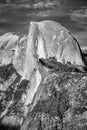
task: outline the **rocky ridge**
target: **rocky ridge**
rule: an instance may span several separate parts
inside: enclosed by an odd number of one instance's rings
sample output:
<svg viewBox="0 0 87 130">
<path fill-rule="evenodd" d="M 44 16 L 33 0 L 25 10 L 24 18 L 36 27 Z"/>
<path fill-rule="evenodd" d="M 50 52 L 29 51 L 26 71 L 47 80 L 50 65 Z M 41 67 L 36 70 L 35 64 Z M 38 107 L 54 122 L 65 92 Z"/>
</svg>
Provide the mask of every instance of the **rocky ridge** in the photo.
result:
<svg viewBox="0 0 87 130">
<path fill-rule="evenodd" d="M 19 36 L 15 34 L 9 33 L 0 36 L 0 130 L 6 129 L 25 130 L 82 130 L 87 130 L 87 78 L 86 67 L 83 55 L 77 42 L 66 29 L 59 24 L 52 21 L 43 21 L 39 23 L 31 22 L 30 25 L 29 32 L 28 36 Z M 59 46 L 64 46 L 63 42 L 68 37 L 68 44 L 71 48 L 74 46 L 77 53 L 77 57 L 83 62 L 77 62 L 72 64 L 72 60 L 68 62 L 67 58 L 65 62 L 60 62 L 54 54 L 55 54 L 53 50 L 47 46 L 50 43 L 52 48 L 54 44 L 54 49 L 58 41 Z M 49 36 L 55 36 L 55 33 L 59 38 L 59 32 L 64 31 L 67 35 L 62 34 L 61 40 L 51 40 L 49 43 L 49 38 L 46 32 L 45 26 L 39 26 L 46 24 L 47 31 L 48 29 L 47 23 L 51 24 L 52 28 L 58 28 L 56 34 L 55 31 L 51 32 L 49 31 Z M 65 55 L 66 49 L 62 48 L 62 54 Z M 40 54 L 41 50 L 43 51 L 43 55 Z M 59 55 L 61 51 L 58 51 L 57 55 Z M 44 49 L 44 45 L 47 47 Z M 77 63 L 83 63 L 78 65 Z M 25 70 L 28 70 L 27 74 Z M 65 36 L 70 35 L 67 37 Z M 67 45 L 66 41 L 65 44 Z M 52 50 L 52 53 L 48 53 L 51 52 Z M 46 55 L 46 57 L 43 56 Z M 43 39 L 44 36 L 44 41 Z M 70 55 L 73 56 L 75 55 Z M 51 54 L 51 58 L 50 55 Z"/>
</svg>

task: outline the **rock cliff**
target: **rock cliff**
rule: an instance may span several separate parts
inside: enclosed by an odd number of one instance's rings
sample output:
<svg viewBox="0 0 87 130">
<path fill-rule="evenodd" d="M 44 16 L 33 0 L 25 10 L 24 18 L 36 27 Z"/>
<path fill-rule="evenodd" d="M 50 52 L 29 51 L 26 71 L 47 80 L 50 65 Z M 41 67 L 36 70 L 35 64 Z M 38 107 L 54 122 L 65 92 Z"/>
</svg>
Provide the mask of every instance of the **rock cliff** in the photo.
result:
<svg viewBox="0 0 87 130">
<path fill-rule="evenodd" d="M 87 130 L 87 79 L 86 66 L 84 58 L 78 42 L 73 37 L 67 29 L 60 24 L 53 21 L 46 20 L 39 22 L 30 22 L 29 33 L 27 36 L 19 36 L 15 34 L 9 33 L 3 34 L 5 35 L 0 36 L 0 130 L 6 129 L 7 130 L 14 130 L 12 129 L 19 130 Z"/>
</svg>

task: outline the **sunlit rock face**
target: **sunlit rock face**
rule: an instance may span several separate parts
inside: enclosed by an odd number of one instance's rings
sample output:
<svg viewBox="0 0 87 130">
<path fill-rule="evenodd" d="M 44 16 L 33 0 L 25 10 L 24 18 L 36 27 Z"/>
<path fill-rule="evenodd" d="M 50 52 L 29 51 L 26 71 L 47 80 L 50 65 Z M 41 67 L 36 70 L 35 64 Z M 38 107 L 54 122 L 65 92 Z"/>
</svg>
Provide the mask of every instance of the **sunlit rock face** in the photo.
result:
<svg viewBox="0 0 87 130">
<path fill-rule="evenodd" d="M 69 31 L 65 28 L 59 23 L 53 21 L 47 20 L 39 22 L 30 22 L 29 32 L 28 36 L 21 36 L 21 37 L 15 34 L 9 33 L 3 34 L 5 35 L 0 36 L 0 65 L 6 65 L 12 63 L 15 68 L 20 75 L 22 75 L 22 78 L 25 79 L 29 80 L 32 74 L 33 70 L 37 68 L 38 66 L 38 65 L 37 61 L 41 58 L 47 59 L 47 58 L 51 57 L 55 57 L 57 61 L 62 63 L 65 64 L 68 62 L 69 62 L 74 65 L 82 66 L 83 67 L 85 66 L 84 61 L 82 57 L 81 50 L 78 43 L 72 36 Z"/>
<path fill-rule="evenodd" d="M 23 73 L 24 78 L 29 79 L 30 79 L 32 72 L 36 67 L 37 69 L 37 61 L 39 58 L 43 58 L 46 59 L 50 57 L 55 57 L 57 61 L 62 63 L 65 64 L 69 62 L 70 63 L 74 65 L 81 66 L 81 67 L 85 67 L 84 60 L 83 61 L 81 50 L 79 45 L 77 41 L 72 36 L 69 31 L 60 24 L 56 22 L 47 20 L 40 22 L 30 22 L 30 26 L 28 38 L 27 43 L 26 59 L 25 62 L 24 75 Z M 30 57 L 32 58 L 29 58 Z"/>
<path fill-rule="evenodd" d="M 74 129 L 83 130 L 86 128 L 87 114 L 87 107 L 86 98 L 87 92 L 86 94 L 87 89 L 86 84 L 87 86 L 87 74 L 82 72 L 77 66 L 79 66 L 83 69 L 85 66 L 81 51 L 79 46 L 77 42 L 71 35 L 68 30 L 58 23 L 52 21 L 46 20 L 47 21 L 35 22 L 30 22 L 29 31 L 28 36 L 19 36 L 15 34 L 9 33 L 3 34 L 5 35 L 0 36 L 0 130 L 4 129 L 33 130 L 51 130 L 55 129 L 55 130 L 59 129 L 70 130 Z"/>
<path fill-rule="evenodd" d="M 80 65 L 84 66 L 84 63 L 82 57 L 80 48 L 78 43 L 77 42 L 72 36 L 68 30 L 58 23 L 57 23 L 53 21 L 43 21 L 39 23 L 38 22 L 38 27 L 43 37 L 44 41 L 44 45 L 46 49 L 46 56 L 49 57 L 56 57 L 57 61 L 62 62 L 60 63 L 65 63 L 70 62 L 72 64 Z"/>
</svg>

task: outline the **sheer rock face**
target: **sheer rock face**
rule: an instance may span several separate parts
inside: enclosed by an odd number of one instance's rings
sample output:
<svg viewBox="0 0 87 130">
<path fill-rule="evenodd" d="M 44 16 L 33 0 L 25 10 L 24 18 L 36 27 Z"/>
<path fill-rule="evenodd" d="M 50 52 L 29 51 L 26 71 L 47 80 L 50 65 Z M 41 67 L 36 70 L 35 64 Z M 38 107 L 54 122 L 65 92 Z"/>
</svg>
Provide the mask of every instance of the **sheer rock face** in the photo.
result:
<svg viewBox="0 0 87 130">
<path fill-rule="evenodd" d="M 29 33 L 27 38 L 26 36 L 20 37 L 11 33 L 3 34 L 5 35 L 0 36 L 0 64 L 2 65 L 6 65 L 12 63 L 13 65 L 16 69 L 19 74 L 25 79 L 29 80 L 31 76 L 34 69 L 38 67 L 37 61 L 39 58 L 43 58 L 46 59 L 50 57 L 54 57 L 58 60 L 57 61 L 65 64 L 68 62 L 72 63 L 71 64 L 80 66 L 85 67 L 84 60 L 83 61 L 81 50 L 77 41 L 73 38 L 68 30 L 58 23 L 53 21 L 47 20 L 40 22 L 30 22 Z"/>
<path fill-rule="evenodd" d="M 82 58 L 81 52 L 78 44 L 64 27 L 57 23 L 52 21 L 44 21 L 40 22 L 30 22 L 29 32 L 28 36 L 18 36 L 14 34 L 10 33 L 5 34 L 0 37 L 0 130 L 7 129 L 13 129 L 13 127 L 17 128 L 21 130 L 62 130 L 85 130 L 87 127 L 87 87 L 87 74 L 82 72 L 77 66 L 78 65 L 84 68 L 84 61 Z M 77 55 L 78 60 L 75 59 L 75 55 L 73 55 L 71 49 L 73 49 L 73 53 Z M 69 55 L 66 54 L 68 46 L 68 52 L 70 51 Z M 62 60 L 64 55 L 65 61 Z M 56 44 L 59 44 L 57 49 Z M 72 62 L 75 60 L 77 62 Z M 68 40 L 68 42 L 64 42 Z M 58 56 L 60 59 L 59 61 Z"/>
<path fill-rule="evenodd" d="M 82 60 L 82 58 L 79 45 L 78 45 L 77 41 L 73 38 L 68 30 L 58 23 L 51 21 L 44 21 L 39 23 L 38 22 L 38 27 L 43 37 L 45 46 L 46 48 L 47 57 L 56 57 L 57 61 L 63 63 L 71 62 L 70 63 L 72 64 L 81 65 L 83 66 L 84 64 Z"/>
<path fill-rule="evenodd" d="M 31 22 L 30 24 L 29 33 L 27 41 L 27 48 L 26 55 L 25 66 L 24 71 L 23 78 L 30 79 L 32 72 L 36 67 L 37 69 L 37 62 L 38 58 L 42 58 L 46 59 L 50 57 L 55 57 L 59 63 L 60 62 L 66 64 L 68 62 L 69 62 L 74 65 L 85 67 L 84 60 L 83 61 L 81 50 L 77 41 L 71 36 L 70 32 L 61 25 L 58 23 L 53 21 L 47 20 L 40 22 Z M 29 58 L 30 57 L 32 58 Z"/>
</svg>

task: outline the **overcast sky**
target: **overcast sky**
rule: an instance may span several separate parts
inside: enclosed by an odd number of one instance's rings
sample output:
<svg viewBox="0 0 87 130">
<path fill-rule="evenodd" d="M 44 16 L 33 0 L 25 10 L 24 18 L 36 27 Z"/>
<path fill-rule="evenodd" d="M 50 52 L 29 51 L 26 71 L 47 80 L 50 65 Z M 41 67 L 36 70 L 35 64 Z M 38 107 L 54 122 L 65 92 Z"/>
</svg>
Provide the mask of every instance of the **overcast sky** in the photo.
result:
<svg viewBox="0 0 87 130">
<path fill-rule="evenodd" d="M 76 38 L 82 47 L 83 46 L 87 46 L 87 0 L 62 0 L 64 1 L 63 5 L 65 5 L 61 9 L 59 8 L 56 10 L 35 11 L 31 11 L 26 7 L 22 7 L 22 8 L 14 6 L 15 7 L 0 7 L 0 34 L 2 34 L 6 32 L 13 32 L 25 34 L 28 33 L 29 27 L 29 22 L 33 20 L 36 21 L 44 20 L 45 19 L 49 19 L 54 20 L 61 23 L 63 25 L 68 29 L 71 31 L 71 32 Z"/>
</svg>

